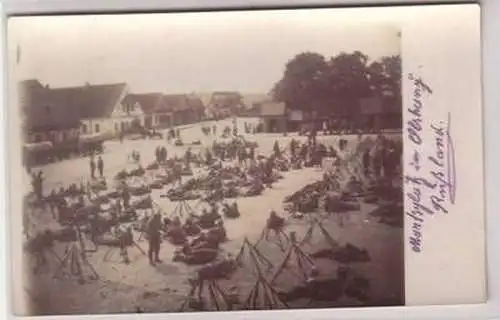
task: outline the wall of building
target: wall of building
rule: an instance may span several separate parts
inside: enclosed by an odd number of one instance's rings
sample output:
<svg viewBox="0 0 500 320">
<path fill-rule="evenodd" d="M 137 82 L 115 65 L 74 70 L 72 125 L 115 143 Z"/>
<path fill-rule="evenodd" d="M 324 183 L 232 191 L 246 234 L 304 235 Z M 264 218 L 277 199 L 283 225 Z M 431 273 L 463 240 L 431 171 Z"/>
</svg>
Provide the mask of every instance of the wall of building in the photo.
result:
<svg viewBox="0 0 500 320">
<path fill-rule="evenodd" d="M 269 133 L 282 133 L 286 132 L 287 128 L 286 123 L 287 122 L 285 117 L 265 117 L 267 118 L 262 118 L 261 122 L 263 126 L 263 131 Z"/>
<path fill-rule="evenodd" d="M 145 118 L 142 114 L 141 116 L 132 116 L 116 118 L 105 118 L 89 119 L 85 119 L 81 121 L 82 124 L 80 130 L 81 134 L 103 134 L 112 136 L 116 136 L 122 131 L 130 128 L 134 119 L 139 119 L 141 126 L 145 126 Z"/>
<path fill-rule="evenodd" d="M 170 113 L 155 113 L 153 117 L 153 127 L 156 128 L 167 128 L 171 127 L 173 123 L 172 114 Z"/>
<path fill-rule="evenodd" d="M 60 130 L 55 130 L 48 132 L 35 132 L 27 134 L 26 139 L 26 143 L 34 143 L 38 142 L 49 141 L 53 143 L 61 143 L 69 141 L 73 141 L 78 139 L 80 132 L 79 128 L 74 128 L 70 129 Z"/>
</svg>

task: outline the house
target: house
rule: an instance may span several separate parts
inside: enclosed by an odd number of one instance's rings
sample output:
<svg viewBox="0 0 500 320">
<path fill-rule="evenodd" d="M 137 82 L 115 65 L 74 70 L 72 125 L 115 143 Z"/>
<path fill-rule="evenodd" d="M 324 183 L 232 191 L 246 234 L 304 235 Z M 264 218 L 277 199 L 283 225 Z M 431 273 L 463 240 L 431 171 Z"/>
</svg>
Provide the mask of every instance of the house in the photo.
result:
<svg viewBox="0 0 500 320">
<path fill-rule="evenodd" d="M 259 103 L 255 106 L 258 108 L 258 114 L 263 132 L 282 133 L 287 132 L 287 113 L 285 103 L 281 102 L 276 102 L 269 101 L 265 102 Z"/>
<path fill-rule="evenodd" d="M 134 102 L 138 103 L 140 107 L 144 114 L 144 127 L 149 128 L 147 129 L 157 128 L 161 129 L 165 128 L 169 128 L 173 123 L 173 112 L 167 109 L 165 102 L 164 95 L 160 93 L 144 93 L 140 94 L 129 94 L 126 99 Z"/>
<path fill-rule="evenodd" d="M 31 138 L 27 140 L 48 140 L 53 139 L 60 140 L 77 139 L 79 135 L 99 134 L 111 137 L 131 127 L 134 121 L 144 126 L 144 113 L 137 102 L 124 99 L 128 94 L 128 86 L 124 83 L 96 85 L 85 84 L 84 86 L 72 87 L 52 88 L 41 85 L 37 80 L 29 80 L 21 83 L 22 88 L 21 97 L 22 109 L 26 115 L 25 124 L 26 130 Z M 54 135 L 56 131 L 60 132 L 55 137 L 48 139 L 47 134 Z"/>
<path fill-rule="evenodd" d="M 397 97 L 389 96 L 382 96 L 380 97 L 363 98 L 359 100 L 359 117 L 362 125 L 375 130 L 382 129 L 402 129 L 402 109 L 401 102 Z"/>
<path fill-rule="evenodd" d="M 238 116 L 249 117 L 258 116 L 259 109 L 259 105 L 262 103 L 268 102 L 272 101 L 272 98 L 266 94 L 242 94 L 243 100 L 244 109 L 238 112 Z"/>
<path fill-rule="evenodd" d="M 136 123 L 144 126 L 144 113 L 137 102 L 126 99 L 128 95 L 129 91 L 127 84 L 123 83 L 115 84 L 93 85 L 87 84 L 82 87 L 64 88 L 56 89 L 65 100 L 68 106 L 78 114 L 81 122 L 81 134 L 101 134 L 110 137 L 116 136 L 132 127 Z"/>
<path fill-rule="evenodd" d="M 246 108 L 243 97 L 239 92 L 224 91 L 226 92 L 216 92 L 212 93 L 210 100 L 207 106 L 207 115 L 209 118 L 216 119 L 225 118 L 234 115 L 236 115 L 245 110 Z"/>
<path fill-rule="evenodd" d="M 194 123 L 199 122 L 205 119 L 205 106 L 200 98 L 193 94 L 167 94 L 163 96 L 163 111 L 172 113 L 172 125 L 181 125 Z"/>
<path fill-rule="evenodd" d="M 310 118 L 308 114 L 302 110 L 290 110 L 292 109 L 288 110 L 287 123 L 287 129 L 290 131 L 300 131 L 302 128 L 305 122 Z"/>
<path fill-rule="evenodd" d="M 49 142 L 53 144 L 62 144 L 68 142 L 73 142 L 78 141 L 80 124 L 79 118 L 67 105 L 63 103 L 49 86 L 42 85 L 38 80 L 31 79 L 29 80 L 21 81 L 19 85 L 19 98 L 23 131 L 23 139 L 25 143 L 32 143 Z"/>
</svg>

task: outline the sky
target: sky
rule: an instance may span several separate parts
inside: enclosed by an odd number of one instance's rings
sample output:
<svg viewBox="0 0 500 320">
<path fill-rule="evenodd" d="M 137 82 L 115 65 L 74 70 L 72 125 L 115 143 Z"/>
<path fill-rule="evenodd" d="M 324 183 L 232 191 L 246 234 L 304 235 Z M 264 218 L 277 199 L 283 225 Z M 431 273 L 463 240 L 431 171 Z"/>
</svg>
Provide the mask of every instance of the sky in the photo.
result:
<svg viewBox="0 0 500 320">
<path fill-rule="evenodd" d="M 389 20 L 370 12 L 353 9 L 316 10 L 183 13 L 120 15 L 22 17 L 10 18 L 8 28 L 10 63 L 16 63 L 16 47 L 20 48 L 19 64 L 14 67 L 15 80 L 36 79 L 53 87 L 79 86 L 87 83 L 94 84 L 127 82 L 132 92 L 158 92 L 169 93 L 206 92 L 232 90 L 250 93 L 267 93 L 282 76 L 286 63 L 298 53 L 312 51 L 330 57 L 342 52 L 362 51 L 374 60 L 387 55 L 399 54 L 400 48 L 399 28 Z"/>
</svg>

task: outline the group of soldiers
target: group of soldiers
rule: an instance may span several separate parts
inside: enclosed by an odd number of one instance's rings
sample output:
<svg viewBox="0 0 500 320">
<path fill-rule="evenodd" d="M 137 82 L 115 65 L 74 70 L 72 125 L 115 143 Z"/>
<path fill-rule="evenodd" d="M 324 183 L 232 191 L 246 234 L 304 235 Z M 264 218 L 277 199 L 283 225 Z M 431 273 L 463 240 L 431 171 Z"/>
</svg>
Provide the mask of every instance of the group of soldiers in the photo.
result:
<svg viewBox="0 0 500 320">
<path fill-rule="evenodd" d="M 237 159 L 240 165 L 244 164 L 248 160 L 255 160 L 255 146 L 246 142 L 242 140 L 237 139 L 233 139 L 230 143 L 221 143 L 214 141 L 211 149 L 210 156 L 214 155 L 214 156 L 222 161 L 229 160 L 233 160 Z"/>
<path fill-rule="evenodd" d="M 212 148 L 206 149 L 205 156 L 205 162 L 208 166 L 218 159 L 222 161 L 229 159 L 237 160 L 239 167 L 242 171 L 241 175 L 242 179 L 250 179 L 261 188 L 267 181 L 271 181 L 271 176 L 281 160 L 286 157 L 286 151 L 282 150 L 278 140 L 274 142 L 273 153 L 269 158 L 257 160 L 255 151 L 256 146 L 239 139 L 235 139 L 228 143 L 214 142 Z M 164 221 L 159 213 L 153 214 L 144 229 L 149 246 L 148 253 L 150 264 L 154 266 L 161 261 L 159 257 L 162 234 L 176 234 L 172 230 L 182 229 L 185 234 L 189 230 L 198 230 L 208 225 L 216 229 L 219 234 L 225 234 L 223 223 L 217 222 L 222 220 L 216 207 L 212 205 L 212 209 L 190 217 L 183 226 L 178 220 L 170 221 Z M 376 175 L 389 175 L 393 174 L 401 155 L 402 148 L 392 141 L 379 136 L 375 147 L 364 149 L 361 159 L 365 175 L 372 173 Z M 289 156 L 286 165 L 296 162 L 321 164 L 324 157 L 338 157 L 347 147 L 347 141 L 341 140 L 336 148 L 332 146 L 327 147 L 323 144 L 317 143 L 314 135 L 304 144 L 292 138 L 289 148 Z M 129 208 L 131 195 L 126 185 L 120 191 L 120 198 L 116 200 L 114 219 L 121 214 L 123 209 Z M 101 178 L 104 173 L 104 162 L 100 155 L 96 159 L 91 155 L 90 160 L 90 177 L 96 179 L 96 168 Z M 50 206 L 62 212 L 67 206 L 64 196 L 65 192 L 61 190 L 58 195 L 54 190 L 51 196 Z M 43 194 L 43 175 L 41 171 L 37 174 L 33 174 L 33 187 L 35 195 L 41 198 Z M 155 156 L 157 163 L 161 164 L 166 162 L 168 158 L 167 148 L 160 146 L 155 150 Z M 120 237 L 123 241 L 122 249 L 126 251 L 126 244 L 130 244 L 130 231 L 123 231 Z M 185 162 L 188 167 L 193 156 L 189 148 L 185 155 Z M 88 188 L 80 187 L 81 200 L 84 194 L 89 193 Z M 188 244 L 183 249 L 184 254 L 194 247 Z M 196 240 L 205 243 L 212 241 L 201 237 Z M 211 132 L 216 133 L 216 125 Z M 270 216 L 277 221 L 275 215 Z M 218 185 L 222 187 L 222 182 Z"/>
<path fill-rule="evenodd" d="M 176 261 L 185 261 L 190 264 L 200 264 L 199 259 L 203 260 L 207 258 L 198 256 L 198 250 L 204 248 L 217 249 L 219 244 L 226 239 L 226 233 L 221 215 L 218 212 L 218 208 L 216 204 L 211 204 L 211 210 L 204 209 L 199 215 L 191 211 L 183 224 L 178 216 L 172 218 L 164 217 L 158 212 L 149 217 L 144 217 L 142 229 L 148 241 L 148 256 L 150 264 L 154 266 L 162 261 L 159 256 L 161 247 L 162 239 L 165 238 L 175 245 L 181 245 L 181 249 L 176 252 Z M 188 236 L 194 237 L 189 241 Z"/>
<path fill-rule="evenodd" d="M 96 177 L 95 172 L 96 174 L 96 167 L 99 172 L 99 176 L 102 178 L 104 174 L 104 162 L 101 156 L 98 156 L 97 161 L 95 159 L 94 155 L 91 155 L 90 158 L 90 164 L 89 162 L 90 168 L 90 175 L 92 179 L 95 179 Z"/>
<path fill-rule="evenodd" d="M 155 150 L 155 158 L 157 163 L 159 164 L 163 164 L 167 161 L 168 157 L 168 153 L 166 147 L 164 146 L 157 146 Z"/>
<path fill-rule="evenodd" d="M 392 178 L 396 172 L 401 166 L 401 158 L 403 150 L 402 148 L 402 144 L 389 139 L 386 139 L 382 136 L 379 137 L 372 148 L 366 148 L 363 153 L 362 158 L 362 162 L 365 176 L 373 175 L 376 178 L 381 177 Z"/>
<path fill-rule="evenodd" d="M 205 136 L 209 136 L 211 135 L 216 136 L 217 132 L 217 126 L 214 124 L 212 127 L 208 126 L 203 126 L 201 129 Z"/>
</svg>

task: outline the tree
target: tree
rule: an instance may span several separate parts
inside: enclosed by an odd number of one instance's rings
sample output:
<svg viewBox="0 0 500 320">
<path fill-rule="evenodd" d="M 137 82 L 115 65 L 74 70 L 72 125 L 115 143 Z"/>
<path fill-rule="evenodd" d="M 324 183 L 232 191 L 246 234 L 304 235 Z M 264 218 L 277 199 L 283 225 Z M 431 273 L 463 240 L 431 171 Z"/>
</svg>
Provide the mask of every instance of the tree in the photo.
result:
<svg viewBox="0 0 500 320">
<path fill-rule="evenodd" d="M 337 101 L 343 102 L 337 107 L 343 107 L 344 110 L 335 110 L 344 113 L 351 109 L 351 105 L 356 102 L 359 98 L 370 96 L 372 93 L 370 78 L 370 73 L 367 64 L 369 58 L 358 50 L 353 53 L 342 53 L 330 59 L 329 64 L 327 79 L 328 84 L 330 88 L 330 100 L 333 105 Z"/>
<path fill-rule="evenodd" d="M 401 64 L 401 59 L 399 55 L 395 56 L 384 57 L 379 60 L 372 63 L 369 68 L 370 69 L 371 81 L 373 86 L 375 90 L 379 92 L 386 91 L 391 91 L 395 96 L 400 95 L 401 89 L 401 79 L 402 75 Z"/>
<path fill-rule="evenodd" d="M 356 109 L 352 106 L 357 105 L 359 98 L 381 95 L 385 91 L 392 91 L 394 97 L 400 97 L 401 83 L 401 60 L 399 56 L 384 57 L 376 61 L 369 63 L 369 57 L 359 51 L 351 53 L 341 53 L 327 61 L 321 54 L 309 52 L 299 54 L 287 63 L 283 76 L 274 86 L 270 93 L 275 100 L 285 102 L 289 108 L 303 110 L 315 111 L 325 114 L 329 114 L 333 112 L 344 114 Z"/>
<path fill-rule="evenodd" d="M 284 74 L 282 79 L 276 83 L 271 93 L 274 99 L 285 102 L 290 108 L 300 109 L 309 108 L 311 103 L 320 99 L 324 96 L 323 87 L 324 76 L 327 71 L 328 66 L 323 56 L 319 54 L 310 52 L 306 52 L 297 55 L 287 63 Z"/>
</svg>

